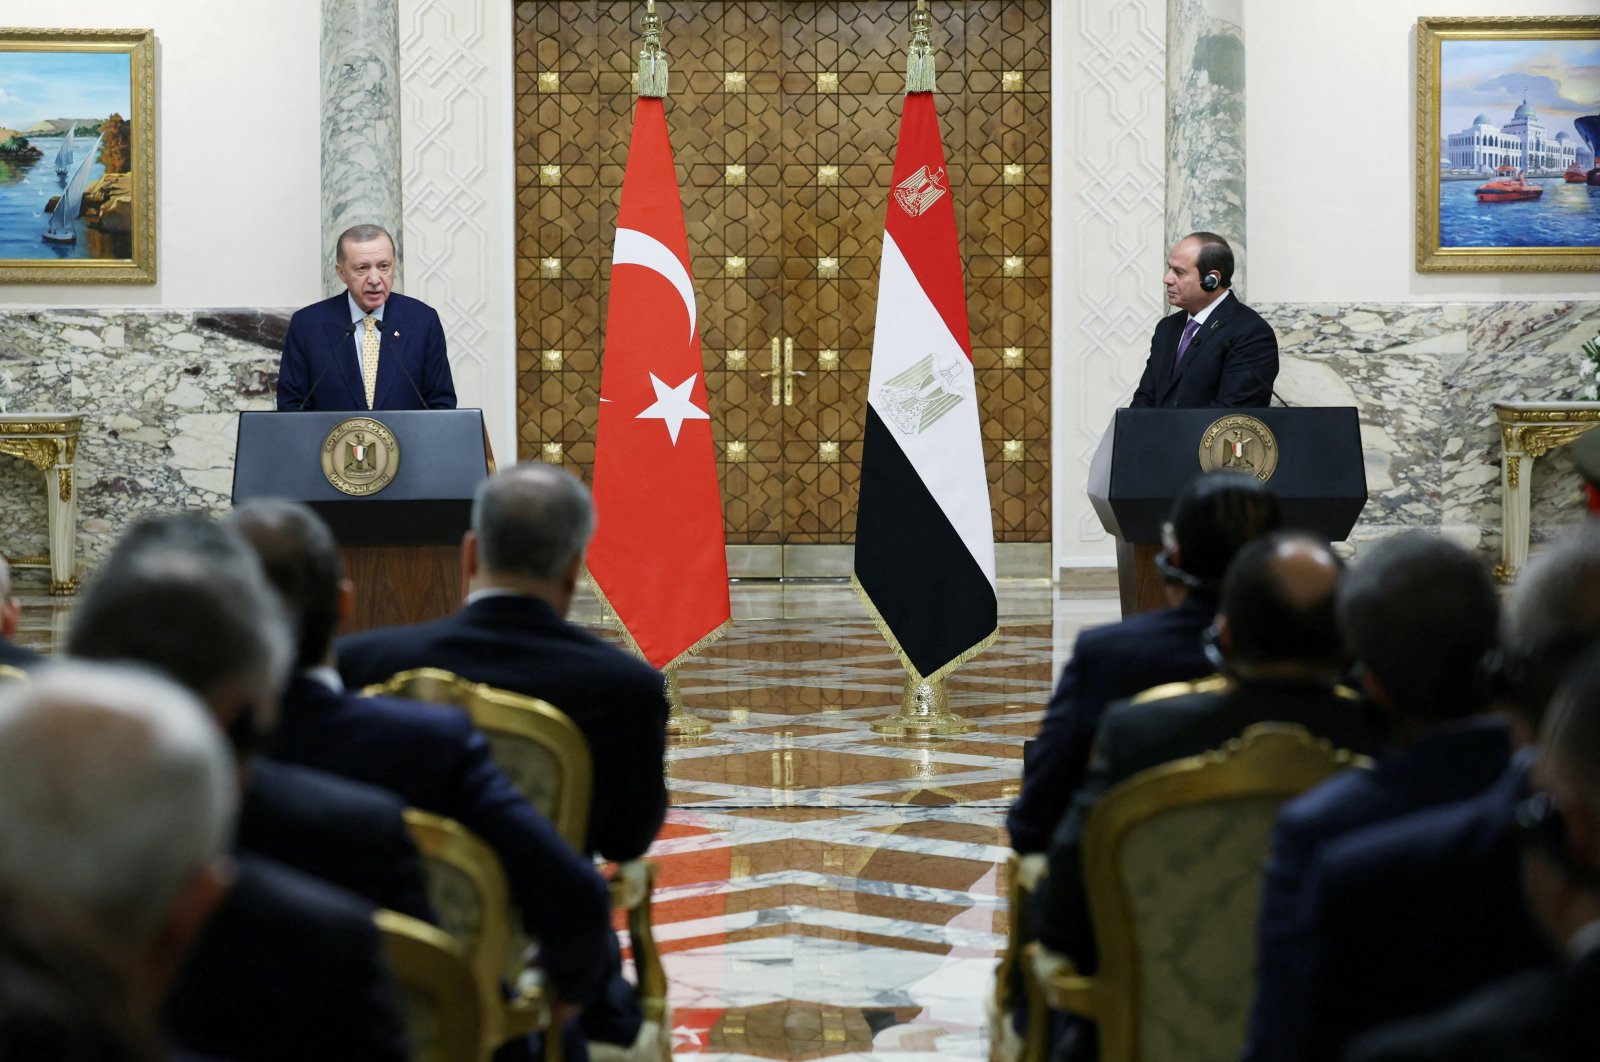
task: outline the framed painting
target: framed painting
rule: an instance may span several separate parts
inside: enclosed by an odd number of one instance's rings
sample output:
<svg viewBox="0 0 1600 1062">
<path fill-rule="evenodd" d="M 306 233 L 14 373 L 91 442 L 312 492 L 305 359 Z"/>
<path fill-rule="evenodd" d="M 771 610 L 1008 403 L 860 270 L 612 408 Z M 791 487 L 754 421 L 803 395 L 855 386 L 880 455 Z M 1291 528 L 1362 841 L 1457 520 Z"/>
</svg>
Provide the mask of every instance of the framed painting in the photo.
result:
<svg viewBox="0 0 1600 1062">
<path fill-rule="evenodd" d="M 0 283 L 152 283 L 156 280 L 154 38 L 152 30 L 0 29 Z"/>
<path fill-rule="evenodd" d="M 1600 16 L 1420 18 L 1417 29 L 1416 263 L 1418 271 L 1557 271 L 1600 270 L 1600 68 Z"/>
</svg>

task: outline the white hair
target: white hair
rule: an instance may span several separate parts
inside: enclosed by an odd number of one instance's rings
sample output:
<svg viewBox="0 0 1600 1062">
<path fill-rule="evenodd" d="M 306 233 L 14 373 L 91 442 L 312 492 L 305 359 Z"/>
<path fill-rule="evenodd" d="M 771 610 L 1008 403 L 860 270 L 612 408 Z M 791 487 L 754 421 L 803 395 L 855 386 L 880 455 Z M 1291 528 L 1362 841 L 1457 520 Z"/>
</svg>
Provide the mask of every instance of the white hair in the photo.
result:
<svg viewBox="0 0 1600 1062">
<path fill-rule="evenodd" d="M 158 933 L 190 875 L 218 858 L 229 843 L 237 802 L 237 780 L 223 735 L 192 694 L 162 676 L 131 666 L 67 661 L 36 670 L 34 680 L 0 695 L 0 879 L 22 890 L 77 906 L 106 934 L 130 946 L 147 943 Z"/>
</svg>

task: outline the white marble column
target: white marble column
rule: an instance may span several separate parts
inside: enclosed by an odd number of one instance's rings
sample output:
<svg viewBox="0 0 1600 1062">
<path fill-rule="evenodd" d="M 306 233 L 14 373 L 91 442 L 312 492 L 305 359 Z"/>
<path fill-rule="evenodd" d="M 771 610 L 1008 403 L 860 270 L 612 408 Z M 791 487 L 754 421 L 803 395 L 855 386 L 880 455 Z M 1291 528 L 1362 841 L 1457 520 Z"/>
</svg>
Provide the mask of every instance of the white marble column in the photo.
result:
<svg viewBox="0 0 1600 1062">
<path fill-rule="evenodd" d="M 1242 289 L 1245 235 L 1245 62 L 1242 0 L 1167 0 L 1167 37 L 1166 226 L 1168 247 L 1190 231 L 1209 230 L 1223 235 L 1234 247 L 1239 265 L 1234 286 Z"/>
<path fill-rule="evenodd" d="M 324 254 L 324 292 L 334 294 L 341 286 L 332 270 L 333 243 L 339 233 L 354 224 L 373 223 L 384 225 L 394 236 L 397 245 L 396 286 L 400 286 L 399 252 L 403 249 L 402 230 L 399 51 L 397 0 L 322 0 L 321 73 L 322 77 L 321 220 Z"/>
</svg>

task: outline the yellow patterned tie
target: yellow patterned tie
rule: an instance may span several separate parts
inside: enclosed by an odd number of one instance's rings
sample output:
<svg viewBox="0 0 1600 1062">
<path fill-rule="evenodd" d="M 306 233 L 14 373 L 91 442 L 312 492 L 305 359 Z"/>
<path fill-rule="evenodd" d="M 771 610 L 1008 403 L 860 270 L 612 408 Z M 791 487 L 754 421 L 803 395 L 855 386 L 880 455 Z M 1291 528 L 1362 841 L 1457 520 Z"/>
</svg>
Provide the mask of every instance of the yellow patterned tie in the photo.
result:
<svg viewBox="0 0 1600 1062">
<path fill-rule="evenodd" d="M 376 319 L 368 314 L 364 319 L 365 328 L 362 345 L 362 375 L 367 406 L 370 410 L 374 405 L 380 346 L 380 337 L 376 327 Z"/>
</svg>

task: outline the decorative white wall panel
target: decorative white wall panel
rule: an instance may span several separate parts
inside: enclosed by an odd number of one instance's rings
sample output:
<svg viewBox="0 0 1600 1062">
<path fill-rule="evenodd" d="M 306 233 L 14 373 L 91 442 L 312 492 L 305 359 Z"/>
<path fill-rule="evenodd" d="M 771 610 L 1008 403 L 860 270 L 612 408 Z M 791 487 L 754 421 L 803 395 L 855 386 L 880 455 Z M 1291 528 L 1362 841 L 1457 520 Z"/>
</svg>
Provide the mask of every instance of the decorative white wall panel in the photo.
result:
<svg viewBox="0 0 1600 1062">
<path fill-rule="evenodd" d="M 496 0 L 400 0 L 401 112 L 406 291 L 435 307 L 444 323 L 460 406 L 483 408 L 496 458 L 505 465 L 515 461 L 515 354 L 512 247 L 512 155 L 509 102 L 511 81 L 510 11 Z"/>
<path fill-rule="evenodd" d="M 1115 408 L 1128 401 L 1147 355 L 1150 331 L 1165 309 L 1160 281 L 1164 260 L 1166 70 L 1165 47 L 1167 8 L 1165 0 L 1074 0 L 1052 4 L 1053 247 L 1052 466 L 1054 568 L 1113 563 L 1113 544 L 1101 528 L 1085 495 L 1089 462 Z"/>
</svg>

